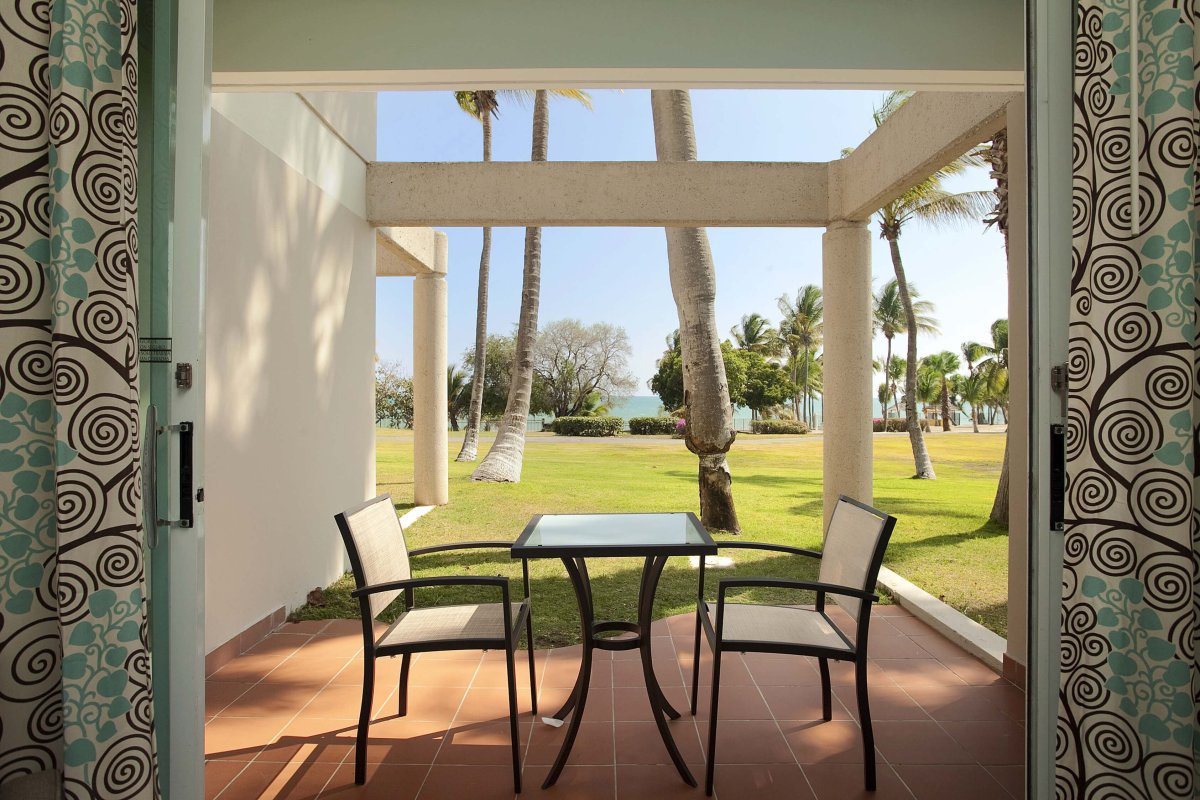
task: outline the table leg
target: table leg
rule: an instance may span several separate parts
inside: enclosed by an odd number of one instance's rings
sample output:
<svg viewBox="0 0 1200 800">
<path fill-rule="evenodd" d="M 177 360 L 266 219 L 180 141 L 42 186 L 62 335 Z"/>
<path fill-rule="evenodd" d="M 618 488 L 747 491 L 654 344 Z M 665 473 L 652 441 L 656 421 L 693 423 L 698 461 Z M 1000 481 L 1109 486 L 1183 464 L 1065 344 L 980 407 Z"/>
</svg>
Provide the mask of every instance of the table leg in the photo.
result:
<svg viewBox="0 0 1200 800">
<path fill-rule="evenodd" d="M 695 787 L 697 783 L 681 757 L 663 714 L 672 714 L 676 719 L 679 715 L 666 700 L 654 674 L 651 645 L 652 641 L 651 630 L 653 614 L 653 602 L 657 584 L 666 563 L 666 556 L 646 558 L 640 590 L 638 622 L 641 628 L 640 650 L 644 676 L 653 717 L 668 752 L 681 777 L 691 786 Z"/>
<path fill-rule="evenodd" d="M 572 696 L 556 716 L 561 719 L 574 708 L 559 754 L 542 785 L 542 789 L 547 789 L 555 784 L 571 752 L 584 712 L 590 681 L 591 664 L 594 646 L 593 637 L 593 611 L 590 585 L 585 562 L 581 559 L 572 560 L 564 557 L 563 562 L 571 579 L 576 594 L 581 619 L 583 647 L 580 670 Z"/>
</svg>

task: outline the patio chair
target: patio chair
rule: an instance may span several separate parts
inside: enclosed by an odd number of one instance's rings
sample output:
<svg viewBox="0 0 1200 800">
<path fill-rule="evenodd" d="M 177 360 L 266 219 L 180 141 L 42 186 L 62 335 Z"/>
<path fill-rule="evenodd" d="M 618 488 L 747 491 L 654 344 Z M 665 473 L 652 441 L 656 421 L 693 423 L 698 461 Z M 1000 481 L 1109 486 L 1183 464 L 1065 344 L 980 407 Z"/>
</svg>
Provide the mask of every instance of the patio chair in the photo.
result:
<svg viewBox="0 0 1200 800">
<path fill-rule="evenodd" d="M 817 582 L 758 577 L 720 579 L 715 607 L 705 599 L 703 558 L 700 567 L 691 702 L 693 716 L 697 709 L 701 630 L 713 652 L 713 672 L 706 769 L 706 794 L 711 797 L 713 790 L 721 658 L 724 651 L 792 654 L 817 658 L 821 678 L 823 719 L 828 722 L 833 717 L 828 660 L 849 661 L 855 664 L 857 698 L 863 742 L 866 789 L 875 791 L 876 781 L 874 742 L 867 690 L 867 649 L 871 604 L 879 599 L 874 592 L 883 556 L 895 524 L 895 518 L 842 495 L 830 519 L 823 552 L 774 544 L 738 541 L 719 541 L 720 548 L 758 549 L 818 559 L 821 563 Z M 815 609 L 725 601 L 728 590 L 749 587 L 800 589 L 816 592 Z M 826 595 L 837 595 L 839 605 L 856 623 L 855 639 L 850 640 L 826 613 Z"/>
<path fill-rule="evenodd" d="M 507 577 L 465 576 L 412 577 L 410 557 L 445 551 L 486 548 L 510 550 L 512 542 L 464 542 L 408 550 L 390 495 L 382 495 L 334 516 L 347 549 L 356 586 L 352 596 L 359 600 L 364 640 L 364 681 L 355 752 L 355 783 L 365 783 L 367 737 L 372 707 L 376 658 L 401 655 L 398 712 L 401 717 L 407 713 L 407 693 L 411 654 L 430 651 L 503 649 L 506 654 L 508 702 L 515 792 L 522 791 L 518 739 L 516 674 L 514 650 L 523 624 L 529 647 L 529 670 L 532 712 L 537 714 L 537 704 L 528 566 L 523 560 L 524 598 L 518 603 L 511 603 Z M 437 586 L 487 586 L 499 589 L 499 603 L 418 607 L 414 601 L 414 589 Z M 404 595 L 404 611 L 380 636 L 375 636 L 374 621 L 397 597 Z"/>
</svg>

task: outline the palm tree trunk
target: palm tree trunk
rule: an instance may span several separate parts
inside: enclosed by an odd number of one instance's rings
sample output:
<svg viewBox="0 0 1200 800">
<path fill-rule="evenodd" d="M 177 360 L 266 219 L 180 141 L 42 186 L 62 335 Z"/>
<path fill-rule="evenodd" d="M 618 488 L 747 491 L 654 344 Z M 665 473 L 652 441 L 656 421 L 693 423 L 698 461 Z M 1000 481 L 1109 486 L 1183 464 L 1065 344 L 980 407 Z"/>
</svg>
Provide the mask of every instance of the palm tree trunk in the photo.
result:
<svg viewBox="0 0 1200 800">
<path fill-rule="evenodd" d="M 740 531 L 732 494 L 732 481 L 726 455 L 736 436 L 715 315 L 715 269 L 706 233 L 703 228 L 665 228 L 670 279 L 679 319 L 683 361 L 684 403 L 687 410 L 687 423 L 684 440 L 687 447 L 698 456 L 699 466 L 698 476 L 701 519 L 706 528 L 736 532 Z M 651 100 L 657 158 L 661 161 L 696 161 L 696 147 L 689 93 L 683 90 L 651 90 Z"/>
<path fill-rule="evenodd" d="M 488 302 L 488 289 L 492 232 L 491 227 L 484 227 L 478 277 L 475 347 L 471 396 L 466 429 L 462 446 L 456 460 L 460 462 L 474 461 L 477 456 L 478 436 L 481 419 L 482 401 L 485 380 Z M 485 114 L 482 119 L 483 137 L 483 162 L 490 162 L 492 138 L 490 114 Z"/>
<path fill-rule="evenodd" d="M 943 378 L 941 392 L 941 402 L 943 421 L 943 432 L 950 432 L 952 427 L 950 417 L 951 411 L 949 399 L 948 384 L 945 378 Z"/>
<path fill-rule="evenodd" d="M 973 429 L 973 433 L 979 433 L 978 412 L 976 404 L 972 404 L 972 411 L 971 416 Z"/>
<path fill-rule="evenodd" d="M 989 154 L 989 160 L 992 168 L 991 175 L 996 181 L 997 206 L 993 216 L 996 224 L 1003 236 L 1006 256 L 1009 250 L 1009 222 L 1008 218 L 1009 202 L 1008 194 L 1009 188 L 1007 142 L 1007 130 L 1003 130 L 994 137 Z M 1000 478 L 992 510 L 988 518 L 1007 527 L 1009 523 L 1009 430 L 1006 426 L 1006 438 Z M 991 412 L 991 418 L 994 424 L 995 408 Z M 1005 408 L 1005 422 L 1008 426 L 1008 414 Z"/>
<path fill-rule="evenodd" d="M 881 411 L 884 422 L 884 430 L 886 433 L 887 427 L 886 421 L 888 417 L 888 400 L 894 398 L 894 393 L 890 373 L 890 368 L 892 352 L 892 336 L 886 336 L 886 357 L 883 368 L 885 391 L 885 396 L 881 405 Z M 893 395 L 890 399 L 888 395 Z"/>
<path fill-rule="evenodd" d="M 917 351 L 917 324 L 903 266 L 897 238 L 889 235 L 888 241 L 899 293 L 906 315 L 907 356 L 905 398 L 906 425 L 913 453 L 916 472 L 914 478 L 936 480 L 936 475 L 927 451 L 917 414 L 916 395 Z"/>
<path fill-rule="evenodd" d="M 527 419 L 530 406 L 533 376 L 533 350 L 536 338 L 540 297 L 541 247 L 541 227 L 526 227 L 522 296 L 512 375 L 505 411 L 493 446 L 471 476 L 474 481 L 519 482 L 521 476 Z M 539 90 L 535 93 L 531 162 L 545 162 L 548 156 L 548 99 L 546 90 Z"/>
<path fill-rule="evenodd" d="M 806 425 L 810 425 L 811 413 L 811 404 L 809 398 L 809 349 L 806 345 L 804 350 L 803 383 L 802 387 L 803 399 L 804 421 Z"/>
<path fill-rule="evenodd" d="M 994 503 L 989 516 L 989 520 L 999 523 L 1007 528 L 1009 524 L 1009 487 L 1010 481 L 1009 458 L 1009 439 L 1006 431 L 1005 447 L 1001 471 Z"/>
</svg>

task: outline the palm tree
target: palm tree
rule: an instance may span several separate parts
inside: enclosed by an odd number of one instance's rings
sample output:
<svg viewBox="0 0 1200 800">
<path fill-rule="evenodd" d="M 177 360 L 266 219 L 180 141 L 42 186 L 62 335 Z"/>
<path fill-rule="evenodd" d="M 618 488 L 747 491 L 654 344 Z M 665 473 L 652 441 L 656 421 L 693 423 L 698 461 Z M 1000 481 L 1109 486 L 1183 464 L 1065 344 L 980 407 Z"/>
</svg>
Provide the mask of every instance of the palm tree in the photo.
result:
<svg viewBox="0 0 1200 800">
<path fill-rule="evenodd" d="M 908 321 L 906 311 L 900 295 L 898 281 L 893 279 L 884 284 L 873 296 L 873 334 L 882 333 L 887 343 L 887 354 L 883 363 L 888 366 L 885 371 L 889 377 L 898 357 L 892 355 L 894 337 L 900 333 L 906 333 L 908 329 Z M 920 299 L 915 284 L 909 284 L 908 288 L 917 330 L 923 333 L 935 334 L 939 332 L 936 321 L 933 315 L 935 309 L 931 302 Z M 899 375 L 892 377 L 891 382 L 894 388 L 899 379 Z M 887 403 L 883 402 L 884 417 L 887 417 Z M 899 359 L 901 365 L 908 363 L 903 359 Z M 896 401 L 896 395 L 892 395 L 892 399 Z M 897 400 L 897 417 L 899 415 Z"/>
<path fill-rule="evenodd" d="M 486 363 L 486 349 L 488 302 L 488 290 L 492 230 L 490 226 L 483 228 L 478 277 L 476 327 L 473 372 L 466 431 L 461 449 L 455 461 L 474 461 L 477 456 L 478 435 L 481 419 Z M 493 90 L 455 91 L 455 98 L 460 108 L 482 124 L 482 160 L 490 163 L 492 155 L 492 118 L 498 115 L 497 93 Z"/>
<path fill-rule="evenodd" d="M 979 410 L 988 399 L 990 390 L 985 376 L 980 373 L 974 372 L 965 376 L 956 376 L 953 385 L 954 392 L 958 399 L 959 408 L 965 411 L 963 405 L 970 405 L 970 415 L 974 434 L 979 432 Z"/>
<path fill-rule="evenodd" d="M 780 335 L 790 348 L 795 347 L 794 356 L 804 356 L 798 363 L 807 370 L 816 350 L 820 345 L 823 334 L 823 297 L 821 287 L 811 284 L 799 288 L 794 302 L 784 293 L 776 301 L 783 318 L 780 325 Z M 805 393 L 804 421 L 812 428 L 812 409 L 809 395 Z M 808 387 L 810 382 L 809 374 L 797 375 L 794 370 L 791 379 L 799 387 Z"/>
<path fill-rule="evenodd" d="M 730 332 L 738 348 L 768 356 L 776 355 L 780 350 L 779 334 L 771 327 L 769 322 L 761 315 L 757 313 L 742 316 L 740 323 L 732 327 Z"/>
<path fill-rule="evenodd" d="M 939 389 L 943 431 L 948 433 L 951 429 L 951 423 L 950 382 L 953 375 L 960 369 L 961 363 L 957 354 L 950 351 L 944 351 L 933 355 L 925 357 L 922 362 L 922 368 L 926 369 L 936 378 Z"/>
<path fill-rule="evenodd" d="M 711 530 L 740 531 L 733 499 L 731 474 L 725 457 L 735 438 L 729 392 L 715 316 L 716 281 L 713 260 L 706 233 L 703 228 L 665 228 L 670 279 L 680 324 L 685 402 L 687 417 L 684 441 L 689 450 L 697 455 L 699 463 L 698 480 L 702 523 Z M 657 158 L 661 161 L 696 161 L 696 146 L 690 97 L 686 90 L 651 90 L 651 102 Z"/>
<path fill-rule="evenodd" d="M 897 355 L 892 355 L 885 364 L 887 369 L 883 370 L 886 382 L 890 383 L 890 397 L 893 403 L 896 417 L 900 418 L 899 399 L 899 382 L 907 373 L 907 363 L 905 359 Z M 886 418 L 886 406 L 883 412 Z"/>
<path fill-rule="evenodd" d="M 447 405 L 448 417 L 452 430 L 459 431 L 458 419 L 466 411 L 470 397 L 467 391 L 468 384 L 466 374 L 453 366 L 448 366 L 447 371 Z"/>
<path fill-rule="evenodd" d="M 505 411 L 498 428 L 496 439 L 491 449 L 472 474 L 472 481 L 519 482 L 521 475 L 526 426 L 532 392 L 533 374 L 533 349 L 536 342 L 541 270 L 541 227 L 526 227 L 522 292 L 512 374 Z M 548 160 L 549 90 L 540 89 L 535 92 L 531 160 L 536 162 Z M 585 92 L 558 89 L 555 94 L 575 99 L 590 108 L 590 99 Z"/>
<path fill-rule="evenodd" d="M 897 283 L 897 289 L 905 313 L 907 342 L 906 414 L 909 437 L 912 445 L 917 479 L 936 479 L 916 413 L 917 334 L 919 330 L 899 247 L 899 240 L 903 227 L 916 219 L 936 226 L 979 220 L 992 206 L 992 193 L 982 191 L 953 193 L 943 187 L 944 178 L 960 173 L 969 166 L 982 164 L 982 159 L 975 153 L 964 155 L 938 170 L 881 208 L 878 214 L 881 238 L 887 240 Z M 874 113 L 874 122 L 878 128 L 909 99 L 911 92 L 897 91 L 889 94 Z"/>
<path fill-rule="evenodd" d="M 456 460 L 462 462 L 476 460 L 486 371 L 486 353 L 490 259 L 492 231 L 491 226 L 482 228 L 482 241 L 478 279 L 475 341 L 472 384 L 466 430 L 462 446 Z M 455 91 L 455 99 L 461 109 L 482 124 L 482 160 L 489 163 L 492 159 L 492 119 L 499 114 L 499 93 L 494 90 Z M 519 103 L 534 93 L 527 90 L 506 90 L 503 94 Z M 582 93 L 563 90 L 549 90 L 554 93 L 583 100 Z"/>
</svg>

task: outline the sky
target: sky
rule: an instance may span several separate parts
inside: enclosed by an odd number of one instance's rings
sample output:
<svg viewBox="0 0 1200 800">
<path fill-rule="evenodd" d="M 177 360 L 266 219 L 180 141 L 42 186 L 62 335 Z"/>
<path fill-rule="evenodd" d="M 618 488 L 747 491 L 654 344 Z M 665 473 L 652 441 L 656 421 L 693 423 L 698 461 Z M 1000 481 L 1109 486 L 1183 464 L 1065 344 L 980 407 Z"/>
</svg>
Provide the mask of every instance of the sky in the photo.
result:
<svg viewBox="0 0 1200 800">
<path fill-rule="evenodd" d="M 625 327 L 634 348 L 629 363 L 644 396 L 669 334 L 679 325 L 670 289 L 664 232 L 661 228 L 608 228 L 544 228 L 540 322 L 572 317 L 587 323 L 605 321 Z M 871 111 L 884 95 L 877 91 L 696 90 L 691 92 L 700 160 L 826 161 L 838 158 L 843 147 L 858 145 L 873 129 Z M 909 281 L 933 304 L 941 333 L 920 338 L 920 354 L 959 349 L 964 340 L 988 341 L 991 322 L 1007 315 L 1007 278 L 1002 236 L 980 224 L 938 231 L 913 222 L 899 240 Z M 717 326 L 725 338 L 743 315 L 757 311 L 778 325 L 777 297 L 809 283 L 821 284 L 821 228 L 709 228 L 708 232 L 717 271 Z M 593 110 L 564 99 L 551 100 L 549 159 L 569 161 L 655 160 L 649 91 L 592 91 Z M 382 161 L 475 161 L 481 158 L 481 125 L 458 108 L 450 91 L 381 93 L 378 100 L 378 159 Z M 449 349 L 452 363 L 473 343 L 481 230 L 448 227 Z M 524 229 L 495 228 L 493 234 L 489 299 L 489 333 L 511 334 L 519 315 Z M 412 368 L 412 279 L 391 277 L 377 279 L 377 351 L 380 359 L 400 362 L 406 373 Z M 502 97 L 500 115 L 493 127 L 493 159 L 500 161 L 529 160 L 533 103 Z M 876 289 L 894 276 L 887 247 L 872 222 L 872 267 Z M 994 187 L 985 169 L 974 169 L 947 186 L 956 191 Z M 886 343 L 880 335 L 873 350 L 882 359 Z"/>
</svg>

